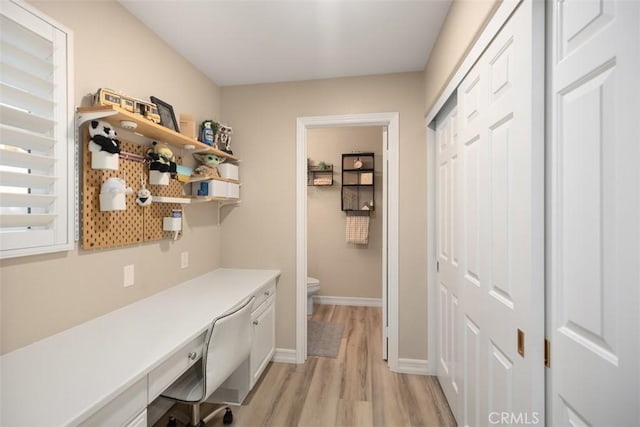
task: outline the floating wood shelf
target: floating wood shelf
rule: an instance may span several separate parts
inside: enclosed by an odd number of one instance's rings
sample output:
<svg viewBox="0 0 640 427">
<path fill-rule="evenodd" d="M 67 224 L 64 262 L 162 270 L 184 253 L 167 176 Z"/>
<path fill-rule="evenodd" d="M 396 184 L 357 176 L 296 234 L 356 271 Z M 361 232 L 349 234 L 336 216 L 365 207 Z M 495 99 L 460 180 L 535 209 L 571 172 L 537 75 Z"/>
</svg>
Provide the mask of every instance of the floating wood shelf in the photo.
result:
<svg viewBox="0 0 640 427">
<path fill-rule="evenodd" d="M 94 118 L 101 118 L 117 127 L 121 127 L 120 121 L 127 121 L 136 122 L 137 129 L 131 129 L 133 132 L 141 134 L 149 138 L 164 142 L 170 145 L 199 152 L 208 152 L 232 161 L 240 161 L 237 157 L 216 149 L 201 142 L 181 134 L 170 129 L 155 123 L 137 114 L 132 113 L 115 106 L 94 106 L 90 107 L 79 107 L 77 110 L 79 124 L 87 120 L 91 120 Z"/>
<path fill-rule="evenodd" d="M 232 198 L 221 197 L 205 196 L 195 196 L 173 197 L 157 196 L 153 196 L 152 200 L 155 203 L 167 203 L 190 204 L 200 203 L 214 201 L 234 202 L 238 202 L 240 199 Z"/>
<path fill-rule="evenodd" d="M 240 180 L 228 179 L 219 177 L 215 177 L 203 176 L 192 175 L 185 183 L 191 183 L 205 181 L 210 180 L 214 180 L 232 183 L 236 184 L 240 184 Z"/>
</svg>

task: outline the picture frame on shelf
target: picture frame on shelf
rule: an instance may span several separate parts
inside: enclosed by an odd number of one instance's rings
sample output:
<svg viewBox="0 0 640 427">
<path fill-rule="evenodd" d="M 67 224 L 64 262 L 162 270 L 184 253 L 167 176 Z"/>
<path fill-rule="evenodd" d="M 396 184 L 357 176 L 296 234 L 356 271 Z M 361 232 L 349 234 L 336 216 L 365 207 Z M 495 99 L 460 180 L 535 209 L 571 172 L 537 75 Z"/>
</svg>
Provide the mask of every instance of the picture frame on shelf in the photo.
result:
<svg viewBox="0 0 640 427">
<path fill-rule="evenodd" d="M 160 124 L 163 126 L 175 131 L 176 132 L 180 132 L 179 128 L 179 124 L 177 120 L 172 106 L 154 96 L 150 96 L 150 101 L 157 106 L 158 112 L 160 116 Z"/>
</svg>

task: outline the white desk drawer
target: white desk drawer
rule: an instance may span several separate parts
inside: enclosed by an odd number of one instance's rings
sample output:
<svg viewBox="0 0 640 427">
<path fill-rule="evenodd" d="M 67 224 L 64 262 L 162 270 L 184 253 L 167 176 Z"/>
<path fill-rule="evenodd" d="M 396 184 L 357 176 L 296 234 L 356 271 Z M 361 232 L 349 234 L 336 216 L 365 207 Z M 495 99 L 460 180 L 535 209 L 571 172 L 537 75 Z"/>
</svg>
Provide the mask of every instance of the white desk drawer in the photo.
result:
<svg viewBox="0 0 640 427">
<path fill-rule="evenodd" d="M 254 313 L 260 308 L 261 304 L 265 301 L 271 296 L 275 294 L 276 290 L 275 280 L 265 287 L 255 295 L 255 299 L 252 310 L 252 313 Z"/>
<path fill-rule="evenodd" d="M 87 427 L 94 427 L 103 426 L 107 427 L 122 426 L 129 422 L 146 408 L 147 404 L 147 389 L 146 378 L 143 378 L 115 398 L 88 419 L 80 424 L 80 426 Z"/>
<path fill-rule="evenodd" d="M 154 400 L 185 371 L 198 360 L 202 357 L 202 350 L 206 333 L 205 332 L 184 346 L 166 361 L 149 373 L 148 378 L 148 404 Z"/>
</svg>

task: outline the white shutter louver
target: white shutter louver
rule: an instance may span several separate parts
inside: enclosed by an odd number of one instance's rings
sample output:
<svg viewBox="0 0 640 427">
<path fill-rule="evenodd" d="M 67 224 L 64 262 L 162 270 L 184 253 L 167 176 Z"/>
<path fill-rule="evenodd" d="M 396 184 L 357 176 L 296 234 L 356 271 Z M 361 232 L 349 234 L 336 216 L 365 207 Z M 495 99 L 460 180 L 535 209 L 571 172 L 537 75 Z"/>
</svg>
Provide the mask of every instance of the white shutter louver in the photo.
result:
<svg viewBox="0 0 640 427">
<path fill-rule="evenodd" d="M 71 184 L 73 180 L 73 141 L 71 137 L 69 84 L 67 72 L 69 33 L 48 22 L 31 8 L 19 3 L 2 1 L 0 19 L 0 254 L 7 257 L 71 249 L 73 239 L 73 196 Z"/>
</svg>

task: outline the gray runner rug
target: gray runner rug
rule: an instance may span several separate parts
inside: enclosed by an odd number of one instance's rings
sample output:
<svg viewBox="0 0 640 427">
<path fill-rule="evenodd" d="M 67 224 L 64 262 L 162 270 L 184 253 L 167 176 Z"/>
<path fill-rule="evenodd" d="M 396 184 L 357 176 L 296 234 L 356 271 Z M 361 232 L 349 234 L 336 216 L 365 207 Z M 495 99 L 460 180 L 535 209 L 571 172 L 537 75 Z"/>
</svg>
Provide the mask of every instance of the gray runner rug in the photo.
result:
<svg viewBox="0 0 640 427">
<path fill-rule="evenodd" d="M 307 350 L 308 356 L 318 356 L 322 357 L 335 358 L 338 353 L 344 328 L 344 325 L 340 324 L 318 321 L 308 320 L 307 327 Z"/>
</svg>

